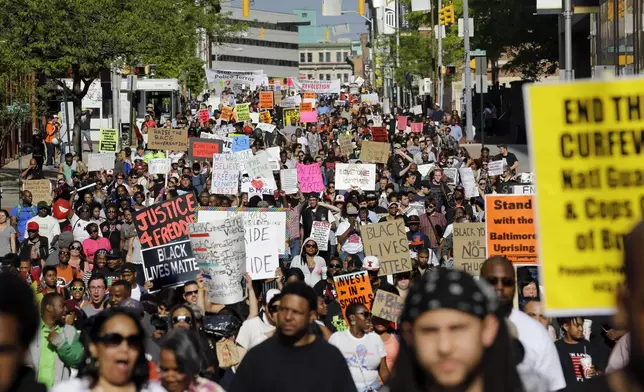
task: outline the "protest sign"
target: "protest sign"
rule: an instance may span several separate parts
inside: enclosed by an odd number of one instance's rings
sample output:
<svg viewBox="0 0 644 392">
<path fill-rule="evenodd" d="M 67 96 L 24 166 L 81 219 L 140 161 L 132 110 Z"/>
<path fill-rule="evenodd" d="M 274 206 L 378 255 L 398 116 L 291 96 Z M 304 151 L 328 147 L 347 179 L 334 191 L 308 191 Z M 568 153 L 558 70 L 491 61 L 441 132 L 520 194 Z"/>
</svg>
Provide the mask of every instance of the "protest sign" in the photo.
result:
<svg viewBox="0 0 644 392">
<path fill-rule="evenodd" d="M 373 122 L 373 126 L 379 127 L 382 126 L 382 117 L 378 115 L 367 115 L 367 122 L 371 121 Z"/>
<path fill-rule="evenodd" d="M 336 163 L 336 189 L 343 190 L 347 190 L 350 188 L 358 188 L 364 191 L 375 191 L 375 184 L 376 164 L 346 164 Z"/>
<path fill-rule="evenodd" d="M 461 168 L 457 170 L 460 176 L 461 182 L 465 190 L 465 196 L 467 199 L 472 198 L 480 196 L 479 195 L 477 184 L 474 177 L 472 169 L 468 167 L 469 168 Z"/>
<path fill-rule="evenodd" d="M 241 182 L 241 193 L 248 193 L 248 199 L 252 198 L 252 196 L 257 195 L 261 196 L 264 195 L 273 195 L 276 190 L 276 185 L 274 179 L 269 179 L 262 177 L 251 178 L 247 177 L 242 177 Z"/>
<path fill-rule="evenodd" d="M 388 161 L 390 153 L 390 147 L 388 143 L 384 143 L 364 140 L 362 143 L 362 149 L 360 153 L 360 160 L 364 162 L 382 163 L 386 164 Z"/>
<path fill-rule="evenodd" d="M 119 151 L 119 134 L 117 129 L 101 129 L 100 132 L 99 148 L 99 152 L 111 153 L 115 153 Z"/>
<path fill-rule="evenodd" d="M 209 113 L 207 109 L 204 109 L 199 111 L 199 117 L 200 123 L 202 123 L 203 124 L 208 122 L 210 118 Z"/>
<path fill-rule="evenodd" d="M 300 91 L 309 91 L 313 92 L 317 94 L 340 94 L 341 87 L 341 83 L 340 79 L 330 80 L 298 80 L 295 78 L 290 78 L 291 81 L 294 88 Z"/>
<path fill-rule="evenodd" d="M 276 127 L 276 125 L 265 123 L 261 123 L 261 122 L 257 124 L 257 128 L 263 131 L 264 132 L 273 133 Z"/>
<path fill-rule="evenodd" d="M 231 111 L 232 109 L 232 108 L 235 104 L 236 100 L 234 94 L 222 94 L 221 99 L 221 103 L 225 106 L 231 107 Z"/>
<path fill-rule="evenodd" d="M 317 121 L 317 112 L 315 111 L 311 111 L 309 112 L 301 112 L 300 115 L 300 121 L 303 123 L 316 123 Z"/>
<path fill-rule="evenodd" d="M 273 178 L 272 171 L 268 160 L 269 158 L 267 154 L 258 154 L 248 158 L 245 162 L 245 167 L 248 174 L 251 178 L 258 177 Z"/>
<path fill-rule="evenodd" d="M 379 276 L 411 271 L 412 267 L 405 226 L 405 222 L 402 218 L 397 220 L 371 224 L 366 226 L 362 226 L 362 236 L 364 244 L 365 255 L 372 255 L 378 257 L 380 264 Z"/>
<path fill-rule="evenodd" d="M 535 186 L 533 185 L 514 185 L 512 188 L 512 194 L 535 195 Z"/>
<path fill-rule="evenodd" d="M 422 115 L 422 105 L 416 105 L 411 108 L 411 112 L 415 115 Z"/>
<path fill-rule="evenodd" d="M 418 133 L 422 133 L 423 131 L 423 123 L 421 122 L 415 122 L 410 124 L 411 130 L 411 132 Z"/>
<path fill-rule="evenodd" d="M 247 135 L 243 135 L 239 136 L 231 137 L 232 145 L 232 150 L 233 154 L 235 152 L 242 151 L 250 149 L 250 145 L 249 138 Z"/>
<path fill-rule="evenodd" d="M 308 102 L 304 102 L 300 104 L 300 113 L 305 112 L 309 112 L 313 110 L 313 106 L 312 103 Z"/>
<path fill-rule="evenodd" d="M 250 119 L 250 104 L 246 103 L 242 104 L 239 104 L 235 105 L 235 107 L 234 111 L 238 122 L 242 122 L 249 121 Z"/>
<path fill-rule="evenodd" d="M 88 159 L 87 170 L 91 172 L 92 171 L 97 171 L 114 169 L 115 159 L 115 153 L 88 153 Z"/>
<path fill-rule="evenodd" d="M 263 91 L 259 93 L 259 105 L 260 109 L 273 109 L 274 105 L 273 100 L 273 92 L 271 91 Z"/>
<path fill-rule="evenodd" d="M 421 216 L 425 214 L 426 212 L 425 206 L 423 202 L 414 202 L 410 203 L 406 212 L 405 213 L 406 216 L 410 216 L 414 215 Z"/>
<path fill-rule="evenodd" d="M 148 138 L 147 147 L 150 149 L 165 151 L 186 151 L 188 148 L 188 133 L 187 129 L 156 128 L 148 129 Z"/>
<path fill-rule="evenodd" d="M 222 141 L 214 139 L 196 138 L 190 138 L 190 141 L 188 151 L 188 158 L 194 160 L 202 160 L 206 159 L 208 160 L 212 159 L 214 153 L 218 154 L 223 152 L 223 145 Z"/>
<path fill-rule="evenodd" d="M 456 185 L 456 184 L 458 180 L 458 169 L 454 168 L 446 168 L 442 170 L 446 178 L 446 181 L 448 185 Z"/>
<path fill-rule="evenodd" d="M 243 150 L 245 151 L 240 151 L 232 154 L 233 157 L 238 166 L 239 170 L 242 174 L 247 174 L 245 163 L 246 161 L 254 156 L 252 150 Z"/>
<path fill-rule="evenodd" d="M 321 172 L 320 166 L 316 163 L 308 165 L 298 164 L 296 166 L 298 178 L 298 181 L 300 185 L 300 189 L 304 194 L 314 192 L 320 192 L 324 190 L 324 185 Z"/>
<path fill-rule="evenodd" d="M 271 115 L 269 111 L 264 111 L 260 113 L 259 114 L 259 122 L 261 123 L 270 124 L 272 121 Z"/>
<path fill-rule="evenodd" d="M 294 194 L 298 193 L 298 180 L 297 169 L 282 169 L 280 172 L 280 177 L 281 189 L 287 194 Z"/>
<path fill-rule="evenodd" d="M 26 180 L 24 183 L 24 190 L 30 191 L 32 195 L 33 204 L 35 205 L 39 202 L 44 201 L 51 205 L 53 199 L 52 194 L 52 189 L 50 180 L 46 179 L 41 179 L 37 180 Z"/>
<path fill-rule="evenodd" d="M 397 121 L 397 129 L 400 130 L 406 130 L 407 126 L 407 117 L 405 116 L 398 116 Z"/>
<path fill-rule="evenodd" d="M 198 222 L 203 222 L 215 220 L 223 220 L 235 218 L 239 216 L 243 219 L 247 238 L 246 245 L 250 244 L 250 235 L 251 229 L 260 229 L 267 228 L 266 235 L 269 241 L 275 244 L 278 254 L 284 254 L 286 239 L 286 222 L 288 218 L 287 209 L 278 209 L 274 208 L 270 210 L 258 208 L 230 208 L 200 207 L 198 214 Z"/>
<path fill-rule="evenodd" d="M 193 253 L 203 277 L 208 297 L 208 301 L 224 305 L 237 303 L 244 300 L 244 292 L 242 284 L 246 261 L 245 234 L 242 218 L 236 218 L 226 221 L 215 221 L 189 224 L 189 230 Z"/>
<path fill-rule="evenodd" d="M 329 236 L 331 228 L 331 223 L 327 221 L 313 221 L 311 231 L 311 237 L 317 242 L 319 251 L 327 251 L 329 243 Z"/>
<path fill-rule="evenodd" d="M 339 145 L 341 149 L 342 154 L 347 156 L 352 154 L 353 152 L 353 144 L 352 139 L 349 135 L 348 137 L 342 137 L 338 138 Z"/>
<path fill-rule="evenodd" d="M 503 161 L 490 161 L 488 164 L 488 174 L 491 176 L 499 176 L 503 175 L 503 165 L 504 165 Z"/>
<path fill-rule="evenodd" d="M 284 125 L 287 126 L 293 124 L 293 120 L 295 125 L 297 125 L 300 121 L 300 114 L 298 109 L 296 108 L 285 108 L 287 109 L 283 109 L 283 117 Z"/>
<path fill-rule="evenodd" d="M 256 112 L 250 112 L 249 115 L 251 124 L 258 124 L 260 121 L 260 114 Z"/>
<path fill-rule="evenodd" d="M 222 120 L 228 122 L 233 118 L 233 108 L 228 106 L 223 106 L 221 111 L 220 118 Z"/>
<path fill-rule="evenodd" d="M 237 163 L 233 154 L 228 154 L 214 153 L 212 161 L 212 171 L 221 170 L 235 170 L 239 171 Z"/>
<path fill-rule="evenodd" d="M 372 126 L 372 131 L 373 141 L 375 142 L 379 142 L 388 143 L 388 136 L 386 127 L 382 126 L 374 126 L 373 128 Z"/>
<path fill-rule="evenodd" d="M 307 99 L 313 98 L 311 99 L 316 99 L 316 94 L 313 92 L 304 92 L 303 94 L 303 98 L 305 99 L 309 98 Z"/>
<path fill-rule="evenodd" d="M 271 167 L 271 170 L 275 171 L 279 171 L 280 169 L 280 154 L 281 150 L 280 147 L 270 147 L 266 149 L 265 149 L 263 153 L 266 153 L 268 156 L 269 163 Z"/>
<path fill-rule="evenodd" d="M 239 190 L 239 170 L 235 169 L 236 170 L 212 170 L 212 177 L 210 193 L 214 194 L 223 195 L 237 195 Z"/>
<path fill-rule="evenodd" d="M 367 271 L 360 271 L 333 277 L 337 296 L 337 300 L 342 308 L 342 313 L 345 317 L 345 321 L 347 321 L 345 312 L 350 303 L 360 303 L 369 309 L 374 298 L 373 292 Z"/>
<path fill-rule="evenodd" d="M 527 195 L 485 195 L 486 243 L 487 257 L 498 255 L 506 257 L 515 264 L 536 264 L 538 260 L 537 253 L 536 227 L 534 221 L 533 196 Z"/>
<path fill-rule="evenodd" d="M 173 199 L 165 201 L 134 212 L 133 222 L 140 240 L 142 251 L 145 280 L 153 283 L 152 291 L 157 291 L 163 288 L 180 285 L 189 280 L 194 280 L 199 271 L 197 263 L 193 254 L 188 231 L 188 225 L 194 222 L 197 203 L 195 193 L 188 193 Z"/>
<path fill-rule="evenodd" d="M 486 246 L 485 223 L 481 222 L 473 223 L 454 223 L 453 230 L 453 240 L 454 268 L 462 270 L 474 276 L 479 276 L 482 265 L 486 258 Z"/>
<path fill-rule="evenodd" d="M 433 162 L 429 164 L 425 164 L 419 165 L 417 167 L 418 172 L 420 173 L 422 177 L 424 177 L 431 171 L 434 166 Z"/>
<path fill-rule="evenodd" d="M 157 174 L 166 175 L 171 169 L 171 158 L 155 158 L 148 161 L 148 170 L 150 174 Z"/>
<path fill-rule="evenodd" d="M 372 93 L 368 94 L 362 94 L 361 97 L 361 102 L 366 103 L 368 103 L 372 105 L 378 104 L 378 94 L 376 93 Z"/>
<path fill-rule="evenodd" d="M 371 312 L 375 316 L 398 324 L 404 307 L 404 299 L 398 295 L 381 290 L 377 290 Z"/>
<path fill-rule="evenodd" d="M 291 96 L 283 98 L 281 101 L 279 105 L 283 108 L 296 108 L 302 101 L 300 96 L 298 95 L 294 95 L 296 96 Z"/>
<path fill-rule="evenodd" d="M 536 194 L 540 268 L 540 278 L 546 292 L 544 305 L 548 315 L 559 316 L 612 314 L 615 309 L 616 293 L 624 279 L 624 238 L 642 218 L 644 186 L 642 164 L 642 131 L 644 127 L 642 91 L 644 84 L 642 78 L 582 80 L 563 84 L 549 84 L 535 88 L 524 88 L 526 124 L 529 136 L 533 171 L 537 179 Z M 549 107 L 547 119 L 540 119 L 539 113 Z"/>
</svg>

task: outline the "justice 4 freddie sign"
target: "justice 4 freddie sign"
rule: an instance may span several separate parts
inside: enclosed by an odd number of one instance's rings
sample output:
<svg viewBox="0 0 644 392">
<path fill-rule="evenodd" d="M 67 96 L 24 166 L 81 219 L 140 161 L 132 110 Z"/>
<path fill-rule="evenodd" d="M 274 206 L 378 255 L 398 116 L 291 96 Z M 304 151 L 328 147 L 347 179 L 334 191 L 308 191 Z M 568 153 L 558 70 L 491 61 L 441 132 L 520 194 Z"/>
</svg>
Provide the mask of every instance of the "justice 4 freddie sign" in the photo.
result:
<svg viewBox="0 0 644 392">
<path fill-rule="evenodd" d="M 194 280 L 199 271 L 199 267 L 192 250 L 188 229 L 189 224 L 195 221 L 196 198 L 194 194 L 190 193 L 174 199 L 159 203 L 136 212 L 133 219 L 141 245 L 143 258 L 145 279 L 153 283 L 153 291 L 157 291 L 163 288 L 180 285 L 189 280 Z"/>
</svg>

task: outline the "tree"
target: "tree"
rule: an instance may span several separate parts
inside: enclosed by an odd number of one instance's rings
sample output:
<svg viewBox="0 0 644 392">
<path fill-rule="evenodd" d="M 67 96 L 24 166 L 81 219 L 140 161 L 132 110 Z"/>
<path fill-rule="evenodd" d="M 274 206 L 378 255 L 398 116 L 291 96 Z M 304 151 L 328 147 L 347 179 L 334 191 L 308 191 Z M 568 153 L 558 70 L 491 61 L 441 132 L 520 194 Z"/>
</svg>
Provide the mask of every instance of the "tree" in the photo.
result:
<svg viewBox="0 0 644 392">
<path fill-rule="evenodd" d="M 80 145 L 80 122 L 82 102 L 92 82 L 99 76 L 100 70 L 125 65 L 137 65 L 154 58 L 173 59 L 180 71 L 184 59 L 194 59 L 199 29 L 204 29 L 209 36 L 216 37 L 238 30 L 225 15 L 216 12 L 220 0 L 108 0 L 0 0 L 3 11 L 0 15 L 0 51 L 11 55 L 11 61 L 24 69 L 37 70 L 52 80 L 71 97 L 74 105 L 74 145 Z M 65 77 L 70 77 L 72 82 L 71 88 L 61 81 Z"/>
</svg>

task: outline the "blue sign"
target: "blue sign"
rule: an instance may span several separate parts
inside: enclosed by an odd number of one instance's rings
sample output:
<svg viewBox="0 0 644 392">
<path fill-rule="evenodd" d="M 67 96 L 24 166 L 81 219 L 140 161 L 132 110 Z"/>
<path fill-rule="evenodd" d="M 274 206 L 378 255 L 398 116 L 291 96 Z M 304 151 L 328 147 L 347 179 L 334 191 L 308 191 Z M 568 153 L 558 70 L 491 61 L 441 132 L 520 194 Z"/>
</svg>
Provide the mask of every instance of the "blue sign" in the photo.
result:
<svg viewBox="0 0 644 392">
<path fill-rule="evenodd" d="M 249 137 L 245 135 L 244 136 L 240 136 L 232 137 L 232 152 L 244 151 L 250 149 Z"/>
</svg>

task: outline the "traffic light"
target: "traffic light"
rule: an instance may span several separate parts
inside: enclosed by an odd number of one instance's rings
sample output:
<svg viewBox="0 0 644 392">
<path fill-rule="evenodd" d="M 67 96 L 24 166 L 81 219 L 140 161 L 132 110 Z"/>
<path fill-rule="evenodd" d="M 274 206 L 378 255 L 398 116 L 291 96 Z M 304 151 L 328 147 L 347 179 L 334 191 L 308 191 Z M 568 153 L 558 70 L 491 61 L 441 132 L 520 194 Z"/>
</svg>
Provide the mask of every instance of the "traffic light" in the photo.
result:
<svg viewBox="0 0 644 392">
<path fill-rule="evenodd" d="M 246 18 L 248 18 L 250 13 L 250 0 L 242 0 L 242 16 Z"/>
<path fill-rule="evenodd" d="M 455 23 L 455 12 L 454 5 L 455 4 L 451 3 L 449 5 L 445 7 L 445 11 L 444 11 L 446 23 L 448 25 Z"/>
<path fill-rule="evenodd" d="M 448 76 L 456 75 L 456 66 L 452 65 L 449 65 L 445 67 L 445 75 Z"/>
<path fill-rule="evenodd" d="M 365 14 L 365 0 L 358 0 L 358 14 L 362 16 L 366 15 Z"/>
<path fill-rule="evenodd" d="M 265 31 L 264 27 L 261 27 L 260 29 L 259 36 L 261 40 L 264 40 L 265 38 Z"/>
<path fill-rule="evenodd" d="M 439 24 L 442 26 L 447 24 L 446 13 L 446 7 L 443 7 L 439 9 Z"/>
</svg>

